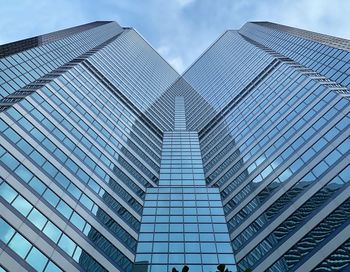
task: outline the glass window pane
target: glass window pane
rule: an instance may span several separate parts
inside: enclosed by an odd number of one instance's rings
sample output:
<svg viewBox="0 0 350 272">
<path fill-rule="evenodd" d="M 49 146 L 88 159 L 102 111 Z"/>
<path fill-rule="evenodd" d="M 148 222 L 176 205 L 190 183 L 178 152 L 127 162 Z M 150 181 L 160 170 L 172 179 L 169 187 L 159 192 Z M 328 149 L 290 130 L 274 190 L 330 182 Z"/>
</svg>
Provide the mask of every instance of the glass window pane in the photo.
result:
<svg viewBox="0 0 350 272">
<path fill-rule="evenodd" d="M 137 253 L 138 252 L 152 252 L 152 243 L 138 243 Z"/>
<path fill-rule="evenodd" d="M 140 261 L 145 261 L 150 262 L 151 260 L 151 256 L 153 255 L 149 254 L 137 254 L 136 259 L 135 261 L 139 262 Z"/>
<path fill-rule="evenodd" d="M 19 194 L 12 204 L 19 212 L 25 216 L 27 216 L 32 208 L 33 206 L 26 200 L 21 196 Z"/>
<path fill-rule="evenodd" d="M 30 213 L 28 217 L 28 218 L 38 229 L 42 230 L 47 221 L 46 217 L 40 212 L 36 209 L 34 208 Z"/>
<path fill-rule="evenodd" d="M 32 246 L 23 236 L 18 233 L 16 233 L 8 245 L 14 252 L 23 258 L 26 256 Z"/>
<path fill-rule="evenodd" d="M 94 204 L 92 200 L 84 194 L 81 197 L 80 201 L 87 209 L 91 210 L 93 206 L 93 204 Z"/>
<path fill-rule="evenodd" d="M 69 237 L 64 234 L 63 234 L 58 244 L 61 248 L 63 250 L 69 255 L 72 256 L 76 245 Z"/>
<path fill-rule="evenodd" d="M 33 175 L 27 168 L 22 165 L 20 165 L 15 171 L 18 176 L 24 181 L 27 183 L 28 183 L 33 176 Z"/>
<path fill-rule="evenodd" d="M 200 256 L 202 255 L 198 254 L 186 254 L 186 263 L 201 263 L 201 258 Z"/>
<path fill-rule="evenodd" d="M 0 219 L 0 240 L 7 244 L 15 232 L 15 230 L 1 218 Z"/>
<path fill-rule="evenodd" d="M 216 244 L 217 248 L 217 251 L 220 253 L 230 253 L 232 252 L 232 248 L 230 243 L 218 243 Z"/>
<path fill-rule="evenodd" d="M 168 252 L 168 243 L 154 243 L 153 246 L 153 252 L 165 253 Z"/>
<path fill-rule="evenodd" d="M 71 183 L 68 188 L 68 191 L 77 199 L 79 199 L 81 195 L 82 194 L 80 189 L 72 183 Z"/>
<path fill-rule="evenodd" d="M 62 232 L 52 223 L 50 222 L 48 222 L 43 231 L 50 239 L 56 243 L 61 235 Z"/>
<path fill-rule="evenodd" d="M 68 219 L 69 219 L 73 211 L 72 208 L 69 207 L 65 202 L 61 200 L 57 206 L 56 209 L 64 216 Z"/>
<path fill-rule="evenodd" d="M 74 212 L 70 220 L 78 229 L 83 230 L 83 229 L 85 225 L 85 221 L 81 216 Z"/>
<path fill-rule="evenodd" d="M 45 199 L 46 200 L 54 207 L 56 207 L 56 205 L 57 205 L 59 201 L 59 197 L 54 193 L 50 190 L 46 190 L 46 191 L 43 196 Z"/>
<path fill-rule="evenodd" d="M 174 263 L 183 264 L 185 260 L 184 259 L 184 254 L 169 254 L 169 263 Z"/>
<path fill-rule="evenodd" d="M 0 196 L 2 196 L 6 201 L 10 203 L 14 200 L 17 195 L 17 192 L 11 187 L 6 183 L 4 181 L 0 186 Z"/>
<path fill-rule="evenodd" d="M 228 264 L 233 264 L 235 263 L 234 259 L 233 254 L 220 254 L 218 255 L 219 259 L 219 263 Z"/>
<path fill-rule="evenodd" d="M 51 262 L 49 262 L 45 270 L 45 272 L 61 272 L 62 270 L 57 266 L 53 263 Z"/>
<path fill-rule="evenodd" d="M 80 259 L 80 258 L 82 255 L 82 250 L 81 248 L 77 246 L 75 251 L 73 257 L 74 260 L 79 263 Z"/>
<path fill-rule="evenodd" d="M 348 182 L 350 181 L 350 166 L 349 166 L 343 170 L 339 175 L 342 179 L 343 181 L 347 183 Z"/>
<path fill-rule="evenodd" d="M 216 251 L 215 243 L 202 243 L 200 244 L 201 250 L 201 252 L 215 253 Z"/>
<path fill-rule="evenodd" d="M 48 258 L 37 249 L 34 246 L 25 260 L 36 270 L 40 272 L 43 271 L 48 261 Z"/>
<path fill-rule="evenodd" d="M 152 257 L 152 262 L 155 263 L 167 263 L 168 261 L 168 255 L 166 254 L 153 254 Z"/>
<path fill-rule="evenodd" d="M 11 155 L 7 153 L 6 153 L 1 159 L 2 162 L 8 167 L 12 170 L 14 170 L 19 164 L 19 162 Z"/>
<path fill-rule="evenodd" d="M 218 262 L 217 255 L 215 254 L 202 254 L 203 263 L 204 262 L 208 264 L 218 264 Z"/>
<path fill-rule="evenodd" d="M 39 194 L 42 195 L 46 188 L 45 184 L 37 178 L 35 177 L 30 181 L 29 185 Z"/>
<path fill-rule="evenodd" d="M 186 244 L 185 248 L 186 252 L 190 253 L 193 252 L 200 252 L 200 247 L 198 243 L 186 243 Z"/>
<path fill-rule="evenodd" d="M 169 252 L 183 252 L 185 251 L 184 244 L 185 243 L 170 243 L 169 246 Z"/>
</svg>

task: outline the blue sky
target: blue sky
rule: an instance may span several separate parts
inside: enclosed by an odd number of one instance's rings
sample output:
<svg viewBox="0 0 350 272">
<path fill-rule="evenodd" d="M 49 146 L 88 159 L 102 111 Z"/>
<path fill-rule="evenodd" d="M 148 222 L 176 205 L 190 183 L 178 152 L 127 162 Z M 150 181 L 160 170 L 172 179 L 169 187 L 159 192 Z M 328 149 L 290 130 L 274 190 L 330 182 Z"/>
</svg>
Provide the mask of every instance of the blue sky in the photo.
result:
<svg viewBox="0 0 350 272">
<path fill-rule="evenodd" d="M 350 0 L 193 0 L 0 0 L 0 45 L 9 42 L 97 20 L 115 20 L 123 26 L 132 26 L 176 69 L 180 72 L 184 71 L 215 39 L 227 29 L 238 29 L 247 21 L 259 20 L 276 22 L 310 30 L 350 39 L 350 29 L 349 25 Z"/>
</svg>

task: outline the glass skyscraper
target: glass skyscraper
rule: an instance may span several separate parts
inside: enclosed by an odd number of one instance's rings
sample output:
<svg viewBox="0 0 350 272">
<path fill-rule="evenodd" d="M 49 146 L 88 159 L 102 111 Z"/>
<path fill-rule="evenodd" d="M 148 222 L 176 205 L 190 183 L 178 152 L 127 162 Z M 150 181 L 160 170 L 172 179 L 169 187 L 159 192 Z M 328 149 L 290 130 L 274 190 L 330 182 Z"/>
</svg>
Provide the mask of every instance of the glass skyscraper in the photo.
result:
<svg viewBox="0 0 350 272">
<path fill-rule="evenodd" d="M 95 22 L 0 46 L 0 271 L 87 271 L 154 272 L 179 271 L 187 264 L 191 272 L 217 271 L 217 264 L 225 264 L 229 271 L 350 271 L 350 103 L 350 41 L 268 22 L 253 22 L 245 24 L 240 30 L 227 30 L 180 76 L 134 29 L 123 27 L 112 21 Z"/>
</svg>

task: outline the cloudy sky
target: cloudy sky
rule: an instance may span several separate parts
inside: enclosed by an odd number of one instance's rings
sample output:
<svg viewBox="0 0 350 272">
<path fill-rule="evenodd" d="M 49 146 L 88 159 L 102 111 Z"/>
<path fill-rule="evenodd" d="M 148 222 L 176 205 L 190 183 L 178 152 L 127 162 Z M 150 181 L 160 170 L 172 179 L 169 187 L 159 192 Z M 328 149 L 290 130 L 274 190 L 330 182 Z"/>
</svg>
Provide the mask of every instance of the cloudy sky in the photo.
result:
<svg viewBox="0 0 350 272">
<path fill-rule="evenodd" d="M 138 30 L 153 47 L 176 69 L 180 72 L 184 71 L 215 39 L 227 29 L 238 29 L 247 21 L 271 21 L 323 33 L 350 39 L 350 26 L 349 22 L 350 0 L 0 0 L 0 45 L 9 42 L 97 20 L 115 20 L 123 26 L 131 26 Z"/>
</svg>

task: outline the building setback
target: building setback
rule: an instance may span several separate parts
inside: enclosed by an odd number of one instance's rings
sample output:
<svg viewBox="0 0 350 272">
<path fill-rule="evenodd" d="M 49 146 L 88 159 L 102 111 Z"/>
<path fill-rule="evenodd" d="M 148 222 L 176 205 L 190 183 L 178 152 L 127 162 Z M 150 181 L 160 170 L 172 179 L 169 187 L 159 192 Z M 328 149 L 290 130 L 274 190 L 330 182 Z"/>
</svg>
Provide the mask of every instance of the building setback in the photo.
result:
<svg viewBox="0 0 350 272">
<path fill-rule="evenodd" d="M 115 22 L 103 21 L 87 24 L 0 46 L 0 271 L 78 271 L 163 272 L 188 266 L 191 272 L 215 272 L 218 264 L 225 264 L 230 271 L 350 271 L 350 115 L 350 41 L 268 22 L 248 22 L 239 30 L 227 30 L 181 76 L 132 28 L 122 27 Z"/>
</svg>

